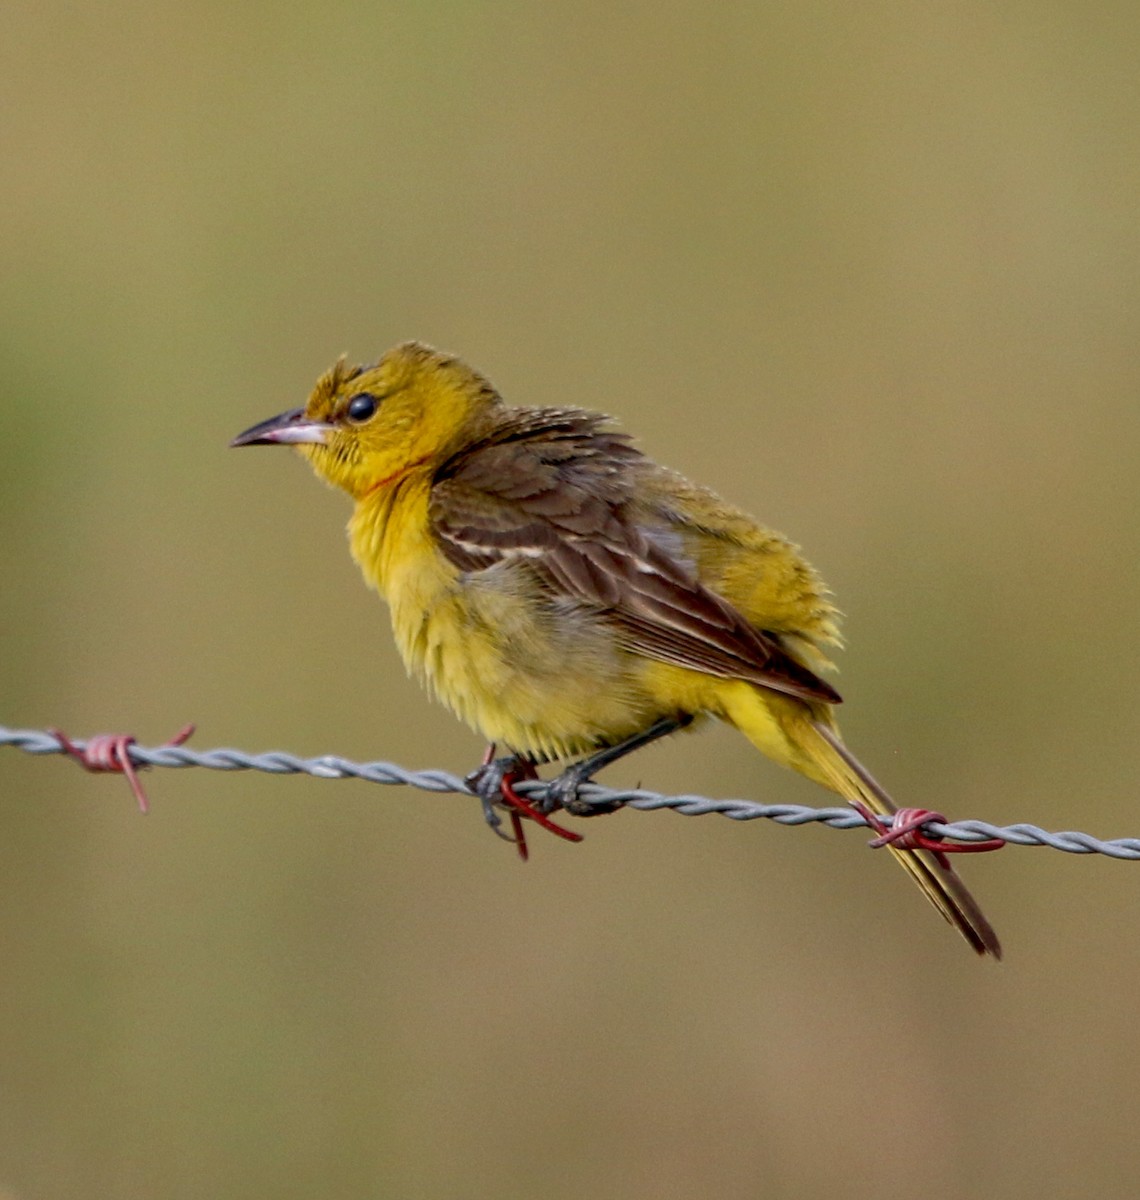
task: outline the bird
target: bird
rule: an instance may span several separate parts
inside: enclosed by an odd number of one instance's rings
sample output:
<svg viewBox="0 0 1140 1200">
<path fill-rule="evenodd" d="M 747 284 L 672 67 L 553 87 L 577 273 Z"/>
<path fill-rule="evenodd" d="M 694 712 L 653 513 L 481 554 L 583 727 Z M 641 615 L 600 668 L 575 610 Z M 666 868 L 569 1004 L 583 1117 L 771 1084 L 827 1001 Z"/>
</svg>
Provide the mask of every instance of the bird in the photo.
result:
<svg viewBox="0 0 1140 1200">
<path fill-rule="evenodd" d="M 514 406 L 464 360 L 415 340 L 392 347 L 371 365 L 350 365 L 343 356 L 320 376 L 305 405 L 253 425 L 230 443 L 295 447 L 325 482 L 348 493 L 355 505 L 348 526 L 350 550 L 366 581 L 387 601 L 397 646 L 409 672 L 491 743 L 487 761 L 469 778 L 494 826 L 496 807 L 508 807 L 519 842 L 523 815 L 578 841 L 549 817 L 558 808 L 583 816 L 606 810 L 579 796 L 579 787 L 604 765 L 659 737 L 714 718 L 736 728 L 765 755 L 889 823 L 896 805 L 841 739 L 834 712 L 842 697 L 823 676 L 833 668 L 828 653 L 843 642 L 831 593 L 796 545 L 708 489 L 655 462 L 603 413 L 576 407 Z M 1001 958 L 998 936 L 942 853 L 889 847 L 926 897 L 978 954 Z M 569 762 L 537 806 L 520 797 L 512 785 L 551 762 Z"/>
</svg>

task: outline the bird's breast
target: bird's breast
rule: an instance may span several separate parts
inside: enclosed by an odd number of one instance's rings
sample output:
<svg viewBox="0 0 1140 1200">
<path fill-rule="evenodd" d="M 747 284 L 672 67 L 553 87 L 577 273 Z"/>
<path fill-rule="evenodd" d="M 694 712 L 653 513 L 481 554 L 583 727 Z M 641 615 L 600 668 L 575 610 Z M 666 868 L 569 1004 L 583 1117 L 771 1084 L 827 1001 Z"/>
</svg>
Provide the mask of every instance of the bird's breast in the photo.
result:
<svg viewBox="0 0 1140 1200">
<path fill-rule="evenodd" d="M 490 739 L 520 751 L 554 759 L 576 754 L 641 729 L 653 719 L 652 704 L 638 683 L 641 665 L 621 649 L 596 613 L 547 595 L 526 564 L 503 564 L 481 571 L 459 572 L 439 550 L 428 516 L 428 491 L 406 489 L 386 505 L 371 497 L 359 504 L 349 528 L 352 551 L 369 582 L 387 599 L 396 642 L 406 666 L 465 721 Z"/>
</svg>

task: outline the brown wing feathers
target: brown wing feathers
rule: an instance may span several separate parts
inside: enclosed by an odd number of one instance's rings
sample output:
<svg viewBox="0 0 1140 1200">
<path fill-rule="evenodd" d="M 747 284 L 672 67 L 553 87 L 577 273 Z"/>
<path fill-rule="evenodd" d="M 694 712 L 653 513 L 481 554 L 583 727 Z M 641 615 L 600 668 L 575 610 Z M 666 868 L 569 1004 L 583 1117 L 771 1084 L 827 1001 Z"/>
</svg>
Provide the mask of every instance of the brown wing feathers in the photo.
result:
<svg viewBox="0 0 1140 1200">
<path fill-rule="evenodd" d="M 730 604 L 703 586 L 689 567 L 662 549 L 630 516 L 632 472 L 652 467 L 622 434 L 598 428 L 606 418 L 579 410 L 515 410 L 486 436 L 445 464 L 437 474 L 432 495 L 432 521 L 444 553 L 461 571 L 479 570 L 509 559 L 522 560 L 554 589 L 607 611 L 620 641 L 632 652 L 727 678 L 739 678 L 806 698 L 838 702 L 839 694 L 786 652 L 774 636 L 752 627 Z"/>
</svg>

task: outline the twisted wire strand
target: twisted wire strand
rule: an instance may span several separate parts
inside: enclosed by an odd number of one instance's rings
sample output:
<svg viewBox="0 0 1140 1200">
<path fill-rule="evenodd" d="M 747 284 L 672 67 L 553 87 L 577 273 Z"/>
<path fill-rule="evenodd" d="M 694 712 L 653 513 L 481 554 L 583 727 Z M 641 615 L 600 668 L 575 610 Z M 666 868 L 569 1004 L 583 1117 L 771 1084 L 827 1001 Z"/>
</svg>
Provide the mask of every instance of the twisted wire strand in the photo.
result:
<svg viewBox="0 0 1140 1200">
<path fill-rule="evenodd" d="M 230 747 L 201 751 L 182 745 L 146 747 L 131 742 L 127 750 L 134 765 L 175 768 L 200 767 L 223 771 L 255 770 L 273 774 L 304 774 L 321 779 L 355 778 L 381 784 L 408 786 L 429 792 L 474 795 L 459 776 L 439 769 L 411 770 L 385 760 L 361 763 L 333 755 L 304 758 L 281 750 L 253 754 Z M 597 803 L 616 802 L 645 812 L 668 808 L 688 817 L 716 814 L 738 821 L 767 819 L 788 827 L 818 822 L 835 829 L 867 828 L 867 820 L 849 807 L 816 808 L 794 804 L 761 804 L 739 799 L 716 799 L 692 794 L 670 795 L 639 789 L 612 789 L 588 782 L 581 787 L 581 798 Z M 1050 832 L 1025 822 L 1001 827 L 978 819 L 944 823 L 930 822 L 925 826 L 931 834 L 964 843 L 995 839 L 1017 846 L 1040 846 L 1075 854 L 1099 854 L 1122 860 L 1140 860 L 1140 838 L 1100 839 L 1078 830 Z M 66 747 L 56 734 L 40 730 L 18 730 L 0 726 L 0 747 L 11 747 L 36 756 L 66 753 Z M 515 788 L 529 800 L 543 799 L 549 784 L 536 780 L 516 783 Z M 76 739 L 72 744 L 81 751 L 88 743 Z"/>
</svg>

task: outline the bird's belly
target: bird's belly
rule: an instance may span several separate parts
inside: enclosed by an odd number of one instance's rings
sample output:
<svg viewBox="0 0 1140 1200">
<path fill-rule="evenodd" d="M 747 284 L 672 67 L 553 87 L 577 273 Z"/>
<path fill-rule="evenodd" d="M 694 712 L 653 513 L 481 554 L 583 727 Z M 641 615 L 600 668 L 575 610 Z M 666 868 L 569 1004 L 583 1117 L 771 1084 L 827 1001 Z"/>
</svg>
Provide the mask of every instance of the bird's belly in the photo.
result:
<svg viewBox="0 0 1140 1200">
<path fill-rule="evenodd" d="M 487 739 L 539 758 L 564 758 L 617 742 L 644 728 L 661 714 L 642 684 L 640 662 L 620 649 L 597 619 L 513 591 L 461 582 L 437 589 L 432 596 L 405 594 L 391 607 L 397 644 L 410 671 L 421 677 L 439 698 Z"/>
</svg>

